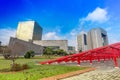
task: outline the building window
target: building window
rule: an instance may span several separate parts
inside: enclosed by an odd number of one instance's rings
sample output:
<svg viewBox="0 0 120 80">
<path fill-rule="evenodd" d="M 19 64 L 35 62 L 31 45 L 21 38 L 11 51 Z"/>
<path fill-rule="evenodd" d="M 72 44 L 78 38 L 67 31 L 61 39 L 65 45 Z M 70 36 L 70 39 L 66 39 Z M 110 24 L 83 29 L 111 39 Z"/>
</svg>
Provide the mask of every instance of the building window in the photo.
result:
<svg viewBox="0 0 120 80">
<path fill-rule="evenodd" d="M 87 45 L 87 39 L 85 38 L 87 38 L 85 33 L 84 35 L 84 45 Z"/>
<path fill-rule="evenodd" d="M 103 45 L 105 45 L 106 37 L 106 35 L 102 33 L 101 32 L 102 40 Z"/>
<path fill-rule="evenodd" d="M 72 46 L 71 48 L 69 45 L 68 50 L 74 50 Z"/>
</svg>

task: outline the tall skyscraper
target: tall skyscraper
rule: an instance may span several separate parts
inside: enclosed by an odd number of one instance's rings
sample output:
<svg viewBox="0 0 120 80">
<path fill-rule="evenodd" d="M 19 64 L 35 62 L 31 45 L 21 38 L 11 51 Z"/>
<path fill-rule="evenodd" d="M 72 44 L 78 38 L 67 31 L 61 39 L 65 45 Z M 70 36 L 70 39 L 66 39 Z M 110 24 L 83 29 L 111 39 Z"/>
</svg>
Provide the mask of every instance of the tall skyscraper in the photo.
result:
<svg viewBox="0 0 120 80">
<path fill-rule="evenodd" d="M 16 34 L 16 38 L 26 41 L 37 40 L 41 40 L 42 38 L 42 29 L 38 23 L 34 21 L 25 21 L 23 22 L 19 22 Z"/>
<path fill-rule="evenodd" d="M 87 50 L 87 37 L 86 32 L 82 31 L 81 32 L 77 37 L 77 47 L 79 52 Z"/>
<path fill-rule="evenodd" d="M 100 28 L 94 28 L 90 30 L 87 35 L 87 41 L 88 45 L 86 46 L 88 46 L 88 50 L 100 47 L 106 45 L 108 45 L 108 38 L 107 33 L 104 29 Z"/>
</svg>

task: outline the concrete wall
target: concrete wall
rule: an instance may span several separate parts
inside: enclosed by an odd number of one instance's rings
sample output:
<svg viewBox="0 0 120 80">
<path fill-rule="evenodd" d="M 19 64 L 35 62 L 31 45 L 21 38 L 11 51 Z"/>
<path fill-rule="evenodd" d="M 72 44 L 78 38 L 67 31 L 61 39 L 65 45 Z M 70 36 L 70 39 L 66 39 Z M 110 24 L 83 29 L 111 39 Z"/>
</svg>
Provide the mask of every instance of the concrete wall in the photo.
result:
<svg viewBox="0 0 120 80">
<path fill-rule="evenodd" d="M 66 51 L 68 51 L 68 41 L 66 40 L 40 40 L 42 41 L 38 40 L 34 40 L 33 43 L 36 44 L 43 46 L 46 46 L 44 47 L 49 46 L 59 46 L 61 50 L 62 49 Z"/>
<path fill-rule="evenodd" d="M 16 34 L 16 38 L 26 41 L 33 40 L 41 40 L 42 36 L 42 29 L 38 24 L 37 22 L 33 21 L 26 21 L 22 22 L 19 22 Z"/>
<path fill-rule="evenodd" d="M 14 54 L 19 56 L 23 56 L 27 51 L 31 50 L 35 51 L 35 55 L 41 55 L 43 52 L 43 47 L 39 45 L 35 44 L 25 41 L 15 38 L 13 38 L 11 37 L 9 42 L 9 46 L 12 51 L 12 55 L 14 55 Z"/>
</svg>

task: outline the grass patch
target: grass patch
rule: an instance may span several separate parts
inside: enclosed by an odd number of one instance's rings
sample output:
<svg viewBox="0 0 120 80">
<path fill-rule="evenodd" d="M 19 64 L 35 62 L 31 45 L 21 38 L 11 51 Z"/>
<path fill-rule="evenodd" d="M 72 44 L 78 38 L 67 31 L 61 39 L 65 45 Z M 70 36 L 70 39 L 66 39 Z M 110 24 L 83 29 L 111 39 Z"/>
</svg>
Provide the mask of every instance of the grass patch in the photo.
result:
<svg viewBox="0 0 120 80">
<path fill-rule="evenodd" d="M 75 66 L 66 66 L 62 65 L 64 66 L 60 65 L 36 65 L 36 61 L 41 61 L 46 60 L 48 59 L 17 59 L 16 62 L 22 64 L 28 64 L 30 68 L 30 69 L 25 70 L 23 71 L 12 73 L 0 73 L 0 79 L 3 80 L 37 80 L 43 78 L 52 76 L 60 74 L 63 74 L 68 72 L 75 71 L 83 69 L 84 69 L 86 68 Z M 10 65 L 11 61 L 9 60 L 0 59 L 0 64 L 1 62 L 0 69 L 5 69 L 10 67 Z"/>
</svg>

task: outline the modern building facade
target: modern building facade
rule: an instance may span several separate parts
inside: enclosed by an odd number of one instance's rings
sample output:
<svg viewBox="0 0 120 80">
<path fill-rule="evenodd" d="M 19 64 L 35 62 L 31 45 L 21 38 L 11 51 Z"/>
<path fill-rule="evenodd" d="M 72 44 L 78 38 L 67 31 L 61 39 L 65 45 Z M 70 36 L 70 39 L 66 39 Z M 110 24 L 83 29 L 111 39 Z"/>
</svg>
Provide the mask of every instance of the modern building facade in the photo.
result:
<svg viewBox="0 0 120 80">
<path fill-rule="evenodd" d="M 75 47 L 73 46 L 68 46 L 68 52 L 69 54 L 73 54 L 76 53 Z"/>
<path fill-rule="evenodd" d="M 79 52 L 81 52 L 87 50 L 87 33 L 83 31 L 77 36 L 77 48 Z"/>
<path fill-rule="evenodd" d="M 21 52 L 26 52 L 26 51 L 31 49 L 32 50 L 36 50 L 34 51 L 38 54 L 39 51 L 39 55 L 40 53 L 41 55 L 44 48 L 45 47 L 52 47 L 54 49 L 64 49 L 62 50 L 69 52 L 67 53 L 72 53 L 76 52 L 74 47 L 72 46 L 68 46 L 68 41 L 66 40 L 42 40 L 42 29 L 37 22 L 33 21 L 26 21 L 22 22 L 19 22 L 16 34 L 16 38 L 11 38 L 9 43 L 11 48 L 11 49 L 15 49 L 16 48 L 16 51 L 18 48 L 18 52 L 15 53 L 24 54 L 20 52 L 23 51 Z M 79 52 L 80 52 L 96 48 L 106 45 L 108 45 L 108 38 L 107 33 L 104 29 L 100 28 L 95 28 L 91 29 L 88 33 L 84 32 L 84 30 L 80 31 L 82 32 L 77 36 L 77 48 Z M 14 47 L 13 43 L 17 43 L 14 45 L 17 47 L 15 47 Z"/>
<path fill-rule="evenodd" d="M 43 49 L 47 47 L 52 47 L 54 49 L 63 49 L 64 51 L 68 51 L 68 40 L 42 40 L 42 29 L 37 22 L 33 21 L 25 21 L 23 22 L 19 22 L 16 34 L 16 38 L 11 38 L 9 42 L 9 46 L 12 50 L 13 53 L 18 53 L 18 55 L 24 55 L 26 51 L 31 50 L 35 50 L 35 53 L 40 55 L 41 54 L 43 53 Z M 14 47 L 15 46 L 17 47 Z"/>
<path fill-rule="evenodd" d="M 64 51 L 68 51 L 68 41 L 66 40 L 34 40 L 33 43 L 36 44 L 40 45 L 44 47 L 52 47 L 58 49 L 56 48 L 60 49 L 63 49 Z"/>
<path fill-rule="evenodd" d="M 90 30 L 87 34 L 87 42 L 88 50 L 100 47 L 107 45 L 108 45 L 108 38 L 107 33 L 104 29 L 100 28 L 94 28 Z"/>
<path fill-rule="evenodd" d="M 32 50 L 35 52 L 35 55 L 42 55 L 43 53 L 44 48 L 40 45 L 34 44 L 31 42 L 26 41 L 15 38 L 11 37 L 9 43 L 9 48 L 10 48 L 12 52 L 11 55 L 17 56 L 21 56 L 25 55 L 26 52 Z"/>
<path fill-rule="evenodd" d="M 22 22 L 19 22 L 16 34 L 16 38 L 26 41 L 39 40 L 43 39 L 42 38 L 42 28 L 41 27 L 37 22 L 33 21 L 26 21 Z"/>
</svg>

